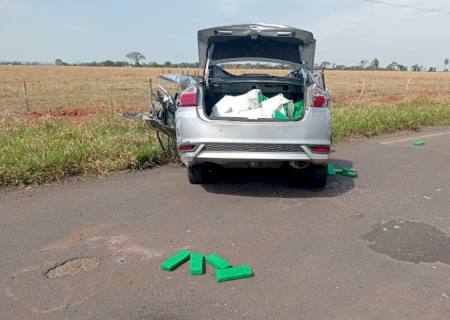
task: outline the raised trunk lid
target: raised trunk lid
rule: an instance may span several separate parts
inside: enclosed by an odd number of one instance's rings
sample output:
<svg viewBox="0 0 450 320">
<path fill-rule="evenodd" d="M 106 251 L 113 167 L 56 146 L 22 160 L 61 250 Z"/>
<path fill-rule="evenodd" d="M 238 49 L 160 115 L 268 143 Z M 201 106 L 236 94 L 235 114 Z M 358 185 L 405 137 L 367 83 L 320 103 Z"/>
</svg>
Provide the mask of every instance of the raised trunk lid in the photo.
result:
<svg viewBox="0 0 450 320">
<path fill-rule="evenodd" d="M 211 28 L 198 31 L 199 64 L 203 68 L 206 66 L 208 59 L 211 64 L 221 61 L 244 60 L 262 60 L 284 62 L 293 64 L 304 65 L 309 69 L 313 69 L 315 48 L 315 40 L 311 32 L 306 31 L 287 26 L 279 25 L 257 24 L 243 24 Z"/>
</svg>

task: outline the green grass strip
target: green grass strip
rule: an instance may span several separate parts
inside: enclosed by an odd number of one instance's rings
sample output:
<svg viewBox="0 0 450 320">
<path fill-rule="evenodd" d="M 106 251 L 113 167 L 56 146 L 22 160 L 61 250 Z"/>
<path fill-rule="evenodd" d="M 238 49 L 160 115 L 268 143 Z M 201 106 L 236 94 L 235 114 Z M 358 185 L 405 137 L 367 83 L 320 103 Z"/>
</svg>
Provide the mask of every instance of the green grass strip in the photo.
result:
<svg viewBox="0 0 450 320">
<path fill-rule="evenodd" d="M 155 137 L 143 123 L 126 119 L 116 116 L 109 116 L 98 119 L 91 123 L 78 124 L 59 121 L 45 121 L 32 124 L 28 124 L 5 120 L 0 124 L 0 186 L 14 185 L 18 186 L 23 185 L 58 181 L 71 176 L 104 176 L 122 170 L 134 170 L 152 167 L 164 161 L 166 156 L 157 143 Z"/>
<path fill-rule="evenodd" d="M 365 106 L 362 104 L 336 104 L 331 107 L 333 126 L 333 133 L 334 141 L 342 141 L 352 137 L 366 137 L 384 134 L 392 133 L 399 130 L 416 130 L 424 126 L 450 125 L 450 101 L 443 101 L 428 99 L 413 99 L 394 104 L 384 105 L 375 105 Z"/>
</svg>

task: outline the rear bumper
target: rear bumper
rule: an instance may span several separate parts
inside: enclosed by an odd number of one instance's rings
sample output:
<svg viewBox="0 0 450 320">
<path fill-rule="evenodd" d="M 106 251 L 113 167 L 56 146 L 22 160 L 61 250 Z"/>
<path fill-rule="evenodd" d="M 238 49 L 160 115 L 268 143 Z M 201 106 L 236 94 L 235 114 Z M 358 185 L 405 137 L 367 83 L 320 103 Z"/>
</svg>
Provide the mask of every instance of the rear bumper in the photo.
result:
<svg viewBox="0 0 450 320">
<path fill-rule="evenodd" d="M 308 147 L 299 145 L 299 152 L 261 152 L 239 151 L 208 151 L 207 143 L 199 146 L 192 152 L 181 152 L 180 157 L 183 163 L 187 166 L 204 163 L 211 163 L 222 164 L 244 162 L 289 162 L 293 161 L 298 162 L 310 162 L 319 165 L 324 165 L 328 163 L 329 155 L 327 154 L 315 154 L 310 151 Z"/>
<path fill-rule="evenodd" d="M 288 162 L 292 161 L 309 162 L 316 164 L 326 164 L 329 158 L 329 154 L 321 154 L 313 153 L 309 147 L 313 145 L 331 146 L 331 117 L 328 109 L 306 110 L 305 116 L 301 121 L 283 122 L 248 122 L 217 120 L 206 120 L 198 117 L 196 108 L 186 108 L 177 112 L 176 120 L 177 142 L 178 146 L 183 145 L 192 145 L 196 146 L 194 150 L 189 152 L 180 152 L 180 159 L 187 166 L 203 163 L 212 163 L 221 164 L 237 162 Z"/>
</svg>

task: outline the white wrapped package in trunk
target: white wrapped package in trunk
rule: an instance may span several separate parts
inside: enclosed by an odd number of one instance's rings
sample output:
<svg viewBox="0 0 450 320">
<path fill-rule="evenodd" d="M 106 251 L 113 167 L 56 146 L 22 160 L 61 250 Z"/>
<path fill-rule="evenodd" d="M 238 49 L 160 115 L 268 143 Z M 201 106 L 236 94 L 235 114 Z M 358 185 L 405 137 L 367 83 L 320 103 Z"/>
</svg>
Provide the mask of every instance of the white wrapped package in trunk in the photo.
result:
<svg viewBox="0 0 450 320">
<path fill-rule="evenodd" d="M 245 94 L 237 96 L 232 96 L 226 95 L 213 107 L 212 111 L 212 115 L 218 117 L 240 117 L 240 112 L 255 109 L 262 107 L 259 100 L 261 94 L 261 90 L 257 89 L 253 89 Z"/>
<path fill-rule="evenodd" d="M 253 89 L 245 94 L 237 96 L 232 96 L 226 95 L 212 108 L 212 115 L 218 117 L 235 117 L 253 119 L 270 119 L 275 118 L 275 112 L 276 110 L 290 118 L 292 118 L 294 111 L 294 105 L 293 101 L 288 99 L 281 93 L 262 102 L 260 102 L 261 92 L 259 89 Z"/>
<path fill-rule="evenodd" d="M 244 118 L 252 119 L 253 120 L 262 118 L 262 109 L 260 106 L 260 108 L 248 110 L 242 111 L 239 113 L 239 117 Z"/>
</svg>

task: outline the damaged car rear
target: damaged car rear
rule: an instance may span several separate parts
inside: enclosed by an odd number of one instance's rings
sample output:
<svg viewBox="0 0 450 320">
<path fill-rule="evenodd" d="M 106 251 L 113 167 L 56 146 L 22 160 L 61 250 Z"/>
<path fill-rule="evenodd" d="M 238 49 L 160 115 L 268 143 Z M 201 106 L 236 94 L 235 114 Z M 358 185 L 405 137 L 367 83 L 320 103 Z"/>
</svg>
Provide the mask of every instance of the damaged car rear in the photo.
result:
<svg viewBox="0 0 450 320">
<path fill-rule="evenodd" d="M 211 181 L 215 166 L 238 168 L 278 168 L 289 167 L 296 171 L 302 170 L 302 176 L 311 187 L 324 187 L 327 179 L 326 166 L 328 162 L 331 142 L 331 116 L 328 107 L 328 93 L 325 89 L 323 75 L 319 72 L 313 72 L 315 42 L 312 33 L 286 26 L 256 24 L 217 27 L 198 31 L 198 43 L 200 65 L 204 70 L 204 80 L 190 85 L 177 97 L 176 124 L 176 134 L 177 146 L 181 161 L 187 166 L 189 182 L 193 184 L 202 184 Z M 226 71 L 224 67 L 237 61 L 260 62 L 289 66 L 290 72 L 282 76 L 252 73 L 236 75 Z"/>
<path fill-rule="evenodd" d="M 126 117 L 145 121 L 151 127 L 156 129 L 159 144 L 165 149 L 161 133 L 167 137 L 166 143 L 169 149 L 175 139 L 179 158 L 187 167 L 189 181 L 193 184 L 204 184 L 212 181 L 218 167 L 233 168 L 289 168 L 293 183 L 305 183 L 314 188 L 325 187 L 327 179 L 327 167 L 332 139 L 331 116 L 328 106 L 329 97 L 322 72 L 313 71 L 315 43 L 312 33 L 286 26 L 261 24 L 248 24 L 212 28 L 199 31 L 198 38 L 200 66 L 204 69 L 203 79 L 183 74 L 161 74 L 159 90 L 151 95 L 155 103 L 151 103 L 150 113 L 123 113 Z M 250 72 L 245 71 L 234 74 L 229 70 L 233 65 L 241 67 L 243 62 L 253 67 Z M 256 73 L 261 62 L 272 69 L 282 67 L 272 74 Z"/>
</svg>

